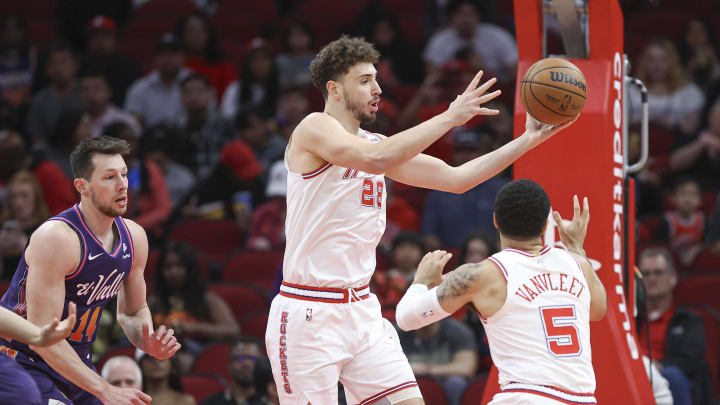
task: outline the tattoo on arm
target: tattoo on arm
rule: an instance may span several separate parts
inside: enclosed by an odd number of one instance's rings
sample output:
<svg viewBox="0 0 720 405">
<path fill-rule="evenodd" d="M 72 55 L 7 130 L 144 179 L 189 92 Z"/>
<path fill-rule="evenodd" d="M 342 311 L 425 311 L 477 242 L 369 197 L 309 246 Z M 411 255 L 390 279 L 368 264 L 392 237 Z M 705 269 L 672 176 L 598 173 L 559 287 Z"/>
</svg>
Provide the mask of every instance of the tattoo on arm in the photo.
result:
<svg viewBox="0 0 720 405">
<path fill-rule="evenodd" d="M 466 266 L 468 267 L 458 269 L 450 273 L 446 279 L 441 284 L 438 289 L 438 296 L 440 300 L 447 298 L 455 298 L 464 295 L 472 286 L 477 277 L 474 266 Z"/>
</svg>

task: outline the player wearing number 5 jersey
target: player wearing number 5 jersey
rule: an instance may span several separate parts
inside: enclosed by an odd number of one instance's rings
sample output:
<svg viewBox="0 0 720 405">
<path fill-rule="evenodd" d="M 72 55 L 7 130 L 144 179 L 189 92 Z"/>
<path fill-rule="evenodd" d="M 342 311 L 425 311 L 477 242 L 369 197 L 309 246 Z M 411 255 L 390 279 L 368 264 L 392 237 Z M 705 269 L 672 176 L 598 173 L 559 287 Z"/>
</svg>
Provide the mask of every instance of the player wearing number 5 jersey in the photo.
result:
<svg viewBox="0 0 720 405">
<path fill-rule="evenodd" d="M 606 292 L 582 249 L 589 218 L 589 207 L 586 198 L 582 214 L 578 199 L 574 198 L 575 216 L 569 225 L 564 223 L 557 212 L 553 213 L 563 242 L 569 250 L 543 246 L 541 237 L 547 224 L 550 207 L 549 199 L 541 186 L 531 180 L 518 180 L 506 185 L 499 191 L 495 201 L 495 223 L 499 230 L 502 250 L 481 263 L 467 264 L 442 277 L 442 269 L 451 256 L 443 251 L 431 252 L 423 258 L 411 286 L 399 304 L 396 313 L 398 325 L 405 330 L 417 329 L 447 316 L 468 303 L 478 311 L 487 335 L 493 362 L 498 369 L 501 392 L 494 397 L 491 405 L 518 404 L 594 404 L 595 377 L 592 365 L 589 321 L 602 319 L 606 309 Z"/>
<path fill-rule="evenodd" d="M 385 177 L 414 186 L 461 193 L 496 175 L 524 153 L 569 125 L 546 127 L 528 117 L 525 135 L 494 151 L 459 167 L 451 167 L 440 160 L 420 153 L 453 127 L 464 124 L 474 116 L 498 114 L 497 110 L 483 109 L 482 104 L 498 96 L 500 91 L 485 94 L 496 80 L 480 83 L 481 71 L 445 112 L 415 127 L 389 137 L 366 132 L 359 126 L 373 121 L 378 110 L 381 91 L 376 76 L 377 51 L 363 39 L 344 36 L 323 48 L 311 64 L 312 81 L 323 93 L 325 104 L 324 112 L 310 114 L 295 128 L 285 155 L 288 176 L 286 233 L 287 237 L 282 284 L 279 295 L 272 302 L 266 334 L 266 344 L 282 404 L 337 404 L 337 381 L 343 382 L 348 403 L 358 404 L 383 403 L 410 405 L 423 403 L 416 381 L 391 324 L 382 318 L 378 300 L 369 290 L 368 285 L 374 270 L 376 246 L 385 230 Z"/>
<path fill-rule="evenodd" d="M 124 405 L 150 403 L 150 397 L 138 390 L 111 386 L 93 368 L 90 346 L 95 339 L 96 327 L 106 303 L 114 297 L 118 297 L 118 320 L 129 339 L 136 347 L 158 358 L 169 358 L 180 348 L 171 330 L 162 327 L 153 333 L 152 318 L 146 303 L 146 288 L 143 276 L 148 250 L 148 242 L 144 230 L 132 221 L 122 218 L 127 206 L 128 171 L 122 155 L 129 152 L 129 145 L 123 140 L 101 136 L 81 141 L 71 155 L 72 168 L 75 175 L 74 185 L 81 196 L 81 202 L 43 223 L 33 234 L 14 275 L 9 289 L 0 301 L 0 305 L 36 324 L 42 325 L 67 314 L 72 301 L 77 304 L 77 320 L 68 339 L 47 347 L 30 346 L 16 340 L 0 340 L 0 349 L 12 357 L 35 380 L 44 404 L 93 405 Z"/>
</svg>

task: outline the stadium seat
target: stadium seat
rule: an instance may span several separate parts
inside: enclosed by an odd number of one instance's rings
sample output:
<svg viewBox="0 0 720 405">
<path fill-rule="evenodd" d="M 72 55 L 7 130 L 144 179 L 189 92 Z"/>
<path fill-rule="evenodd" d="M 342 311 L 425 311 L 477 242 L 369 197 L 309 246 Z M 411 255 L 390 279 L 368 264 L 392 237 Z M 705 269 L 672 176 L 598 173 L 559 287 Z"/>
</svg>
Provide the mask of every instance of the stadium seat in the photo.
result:
<svg viewBox="0 0 720 405">
<path fill-rule="evenodd" d="M 233 221 L 231 220 L 216 220 L 190 219 L 181 223 L 172 230 L 168 239 L 182 241 L 203 252 L 212 260 L 219 262 L 223 262 L 231 253 L 242 245 L 243 237 Z"/>
<path fill-rule="evenodd" d="M 222 391 L 226 388 L 222 380 L 218 377 L 212 374 L 191 374 L 181 378 L 184 393 L 188 394 L 194 397 L 195 401 L 199 403 L 214 394 Z"/>
<path fill-rule="evenodd" d="M 664 218 L 656 214 L 656 216 L 649 216 L 638 220 L 637 233 L 637 238 L 638 242 L 643 243 L 651 243 L 655 236 L 655 234 L 659 228 Z"/>
<path fill-rule="evenodd" d="M 463 394 L 462 398 L 461 405 L 474 405 L 479 404 L 482 398 L 487 380 L 487 377 L 482 377 L 472 382 L 469 386 L 468 386 Z"/>
<path fill-rule="evenodd" d="M 692 15 L 689 10 L 670 10 L 662 8 L 656 8 L 647 10 L 641 13 L 637 13 L 627 18 L 625 26 L 626 30 L 651 37 L 665 37 L 674 42 L 678 40 L 685 25 Z"/>
<path fill-rule="evenodd" d="M 230 357 L 230 353 L 232 346 L 230 343 L 224 342 L 215 344 L 207 348 L 197 356 L 193 364 L 191 372 L 194 374 L 201 374 L 208 373 L 218 375 L 227 381 L 231 380 L 228 370 L 228 365 Z"/>
<path fill-rule="evenodd" d="M 704 306 L 695 306 L 690 309 L 703 318 L 705 330 L 705 336 L 707 348 L 706 353 L 706 360 L 709 366 L 716 398 L 720 396 L 720 314 L 710 307 Z"/>
<path fill-rule="evenodd" d="M 198 9 L 192 1 L 188 0 L 151 0 L 142 5 L 134 12 L 134 19 L 164 18 L 176 22 L 181 18 L 185 16 L 190 15 L 198 11 Z"/>
<path fill-rule="evenodd" d="M 417 377 L 417 383 L 425 401 L 425 403 L 435 405 L 446 405 L 448 404 L 446 395 L 441 385 L 434 380 L 430 378 L 422 377 Z"/>
<path fill-rule="evenodd" d="M 266 289 L 270 289 L 283 260 L 283 251 L 258 251 L 248 250 L 235 255 L 225 264 L 222 275 L 222 280 L 228 282 L 241 282 L 252 283 Z"/>
<path fill-rule="evenodd" d="M 209 286 L 208 290 L 223 298 L 233 312 L 235 317 L 238 322 L 243 319 L 249 314 L 254 312 L 267 310 L 269 306 L 266 296 L 256 288 L 249 285 L 235 284 L 217 284 Z"/>
<path fill-rule="evenodd" d="M 710 249 L 706 249 L 700 253 L 691 267 L 691 270 L 697 272 L 711 272 L 720 273 L 720 256 L 715 254 Z"/>
<path fill-rule="evenodd" d="M 720 274 L 699 274 L 695 275 L 691 275 L 679 281 L 674 293 L 676 303 L 680 305 L 695 306 L 709 306 L 720 314 L 720 301 L 717 296 L 717 292 L 720 291 Z"/>
<path fill-rule="evenodd" d="M 266 327 L 267 329 L 268 318 L 269 314 L 267 310 L 264 311 L 256 312 L 256 313 L 247 315 L 241 324 L 241 328 L 243 335 L 252 336 L 264 342 Z"/>
<path fill-rule="evenodd" d="M 131 345 L 126 345 L 122 346 L 116 346 L 108 350 L 99 360 L 96 365 L 96 369 L 101 373 L 103 365 L 111 358 L 117 356 L 124 355 L 134 359 L 136 348 Z"/>
</svg>

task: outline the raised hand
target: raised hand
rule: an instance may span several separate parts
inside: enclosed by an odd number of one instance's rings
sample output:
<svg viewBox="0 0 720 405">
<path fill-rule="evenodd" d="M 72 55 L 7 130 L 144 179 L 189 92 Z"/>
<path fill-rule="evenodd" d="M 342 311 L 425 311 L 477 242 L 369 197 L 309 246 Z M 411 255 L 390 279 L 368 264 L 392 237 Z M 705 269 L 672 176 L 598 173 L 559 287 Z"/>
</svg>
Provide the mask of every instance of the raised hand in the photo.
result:
<svg viewBox="0 0 720 405">
<path fill-rule="evenodd" d="M 550 125 L 539 122 L 528 113 L 526 113 L 526 128 L 524 136 L 529 136 L 533 147 L 534 147 L 547 140 L 556 134 L 573 124 L 579 117 L 579 116 L 569 121 L 559 125 Z"/>
<path fill-rule="evenodd" d="M 32 344 L 36 346 L 50 346 L 68 337 L 71 333 L 72 329 L 75 325 L 76 321 L 76 303 L 70 302 L 68 306 L 68 314 L 67 318 L 60 322 L 56 317 L 51 323 L 40 328 L 40 332 L 37 340 Z"/>
<path fill-rule="evenodd" d="M 590 217 L 589 208 L 589 203 L 586 196 L 583 200 L 583 210 L 581 211 L 578 197 L 574 194 L 573 199 L 574 212 L 572 221 L 564 221 L 557 210 L 553 212 L 553 217 L 558 228 L 561 241 L 569 251 L 585 256 L 583 246 L 586 235 Z"/>
<path fill-rule="evenodd" d="M 151 403 L 152 398 L 148 395 L 139 390 L 132 388 L 122 388 L 109 385 L 109 388 L 103 391 L 101 397 L 99 398 L 103 404 L 108 405 L 146 405 Z"/>
<path fill-rule="evenodd" d="M 432 288 L 440 284 L 443 279 L 442 273 L 445 266 L 452 256 L 452 254 L 442 250 L 438 250 L 428 253 L 424 256 L 419 265 L 414 278 L 414 283 L 419 283 L 427 285 L 429 289 Z"/>
<path fill-rule="evenodd" d="M 149 333 L 149 326 L 143 323 L 142 327 L 143 343 L 143 351 L 157 359 L 161 360 L 171 358 L 181 347 L 174 335 L 174 330 L 161 325 L 151 336 Z"/>
<path fill-rule="evenodd" d="M 485 92 L 497 81 L 494 77 L 477 87 L 484 72 L 479 71 L 462 94 L 457 96 L 448 109 L 448 113 L 450 113 L 455 126 L 462 125 L 477 115 L 498 115 L 500 110 L 481 107 L 481 105 L 495 98 L 501 94 L 501 90 L 497 90 L 491 93 L 485 94 Z"/>
</svg>

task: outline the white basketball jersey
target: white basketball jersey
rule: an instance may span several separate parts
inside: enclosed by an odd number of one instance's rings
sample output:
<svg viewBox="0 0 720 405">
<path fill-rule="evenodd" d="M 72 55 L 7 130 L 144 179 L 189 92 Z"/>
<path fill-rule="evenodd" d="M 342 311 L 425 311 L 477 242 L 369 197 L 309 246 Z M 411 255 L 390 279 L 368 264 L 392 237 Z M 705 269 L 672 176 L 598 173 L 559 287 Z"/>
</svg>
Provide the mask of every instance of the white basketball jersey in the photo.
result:
<svg viewBox="0 0 720 405">
<path fill-rule="evenodd" d="M 552 386 L 572 392 L 593 393 L 596 386 L 591 354 L 589 317 L 590 293 L 581 266 L 575 257 L 565 250 L 546 246 L 536 256 L 529 252 L 513 249 L 506 249 L 488 258 L 500 268 L 507 281 L 507 299 L 499 311 L 483 321 L 488 338 L 492 359 L 499 372 L 499 383 L 501 388 L 513 382 Z"/>
<path fill-rule="evenodd" d="M 340 288 L 359 287 L 369 284 L 376 265 L 376 248 L 385 230 L 386 220 L 386 195 L 384 175 L 374 175 L 352 168 L 344 168 L 327 163 L 313 172 L 302 174 L 288 170 L 286 233 L 286 245 L 283 268 L 283 278 L 286 282 L 310 286 Z M 361 129 L 357 135 L 371 142 L 379 142 L 380 138 Z"/>
</svg>

